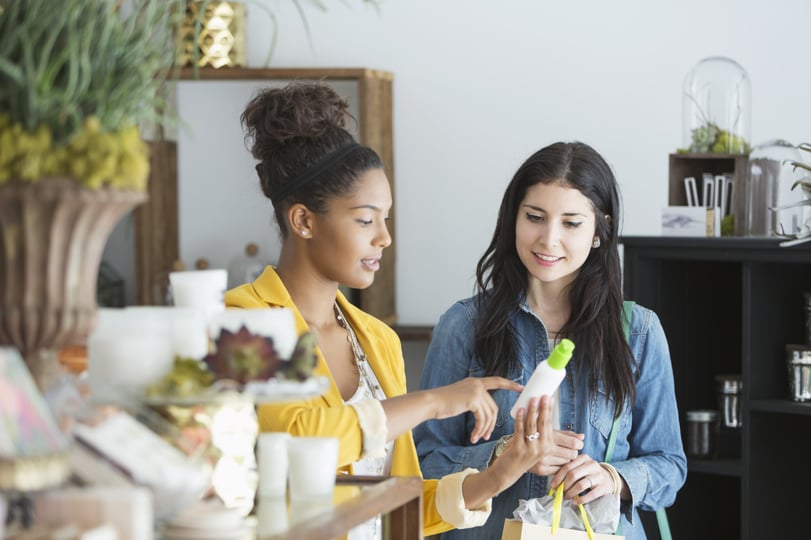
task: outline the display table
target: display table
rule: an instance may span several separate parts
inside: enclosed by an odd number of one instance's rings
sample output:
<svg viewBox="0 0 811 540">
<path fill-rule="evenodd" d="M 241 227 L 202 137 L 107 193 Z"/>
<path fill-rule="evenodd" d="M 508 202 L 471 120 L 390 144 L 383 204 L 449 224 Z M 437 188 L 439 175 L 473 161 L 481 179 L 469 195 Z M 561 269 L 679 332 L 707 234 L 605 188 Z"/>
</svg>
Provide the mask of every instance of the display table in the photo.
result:
<svg viewBox="0 0 811 540">
<path fill-rule="evenodd" d="M 380 477 L 339 475 L 337 479 L 333 504 L 324 508 L 318 508 L 304 520 L 298 521 L 291 519 L 289 528 L 284 532 L 263 537 L 261 530 L 257 536 L 260 540 L 327 540 L 344 536 L 352 528 L 373 518 L 380 513 L 383 517 L 383 538 L 398 540 L 423 539 L 422 501 L 423 483 L 419 477 Z"/>
</svg>

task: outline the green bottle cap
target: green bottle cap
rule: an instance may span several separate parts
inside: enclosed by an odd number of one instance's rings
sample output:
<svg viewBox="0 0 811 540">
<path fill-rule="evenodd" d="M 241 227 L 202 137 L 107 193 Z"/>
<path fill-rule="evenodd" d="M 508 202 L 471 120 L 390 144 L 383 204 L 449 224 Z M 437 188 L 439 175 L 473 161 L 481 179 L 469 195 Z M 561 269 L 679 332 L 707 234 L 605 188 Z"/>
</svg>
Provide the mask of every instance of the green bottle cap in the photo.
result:
<svg viewBox="0 0 811 540">
<path fill-rule="evenodd" d="M 563 338 L 560 342 L 553 350 L 548 359 L 548 364 L 551 368 L 560 370 L 565 368 L 571 357 L 574 348 L 574 344 L 571 340 Z"/>
</svg>

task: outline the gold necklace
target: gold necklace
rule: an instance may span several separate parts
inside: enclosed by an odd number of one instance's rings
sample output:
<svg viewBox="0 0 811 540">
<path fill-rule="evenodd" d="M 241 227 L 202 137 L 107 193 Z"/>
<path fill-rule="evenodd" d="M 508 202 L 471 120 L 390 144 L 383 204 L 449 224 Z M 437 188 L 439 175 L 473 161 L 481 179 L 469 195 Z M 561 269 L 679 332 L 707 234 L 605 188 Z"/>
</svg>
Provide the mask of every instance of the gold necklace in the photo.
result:
<svg viewBox="0 0 811 540">
<path fill-rule="evenodd" d="M 361 347 L 354 331 L 336 301 L 334 304 L 336 319 L 339 325 L 347 331 L 347 339 L 352 350 L 354 362 L 360 373 L 361 381 L 374 391 L 374 393 L 379 396 L 383 394 L 382 390 L 378 383 L 376 378 L 371 372 L 371 368 L 367 361 L 367 357 Z"/>
</svg>

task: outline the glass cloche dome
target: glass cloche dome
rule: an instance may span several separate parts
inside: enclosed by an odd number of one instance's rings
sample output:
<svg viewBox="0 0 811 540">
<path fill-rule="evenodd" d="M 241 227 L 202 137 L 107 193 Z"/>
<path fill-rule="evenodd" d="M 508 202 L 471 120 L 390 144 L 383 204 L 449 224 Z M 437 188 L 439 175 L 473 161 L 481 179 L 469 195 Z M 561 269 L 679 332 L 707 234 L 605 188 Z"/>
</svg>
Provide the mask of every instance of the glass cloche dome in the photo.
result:
<svg viewBox="0 0 811 540">
<path fill-rule="evenodd" d="M 749 76 L 741 65 L 727 57 L 716 56 L 702 59 L 686 75 L 683 86 L 683 148 L 692 153 L 748 154 L 750 150 L 750 121 L 751 93 Z"/>
</svg>

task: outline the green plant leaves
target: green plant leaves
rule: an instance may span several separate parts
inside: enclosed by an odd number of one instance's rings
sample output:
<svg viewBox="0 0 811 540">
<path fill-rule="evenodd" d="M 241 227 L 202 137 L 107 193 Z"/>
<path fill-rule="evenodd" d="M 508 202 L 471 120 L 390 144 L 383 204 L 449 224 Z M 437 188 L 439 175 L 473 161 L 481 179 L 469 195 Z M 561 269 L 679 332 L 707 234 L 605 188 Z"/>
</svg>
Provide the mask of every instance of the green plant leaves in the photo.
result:
<svg viewBox="0 0 811 540">
<path fill-rule="evenodd" d="M 13 123 L 20 123 L 29 131 L 46 124 L 57 142 L 67 141 L 82 125 L 84 118 L 96 116 L 104 129 L 111 132 L 143 120 L 165 120 L 165 98 L 160 94 L 175 62 L 173 35 L 178 17 L 182 12 L 183 0 L 130 0 L 125 11 L 118 2 L 103 0 L 61 0 L 57 5 L 51 0 L 3 0 L 3 10 L 0 14 L 0 114 L 7 113 Z"/>
</svg>

